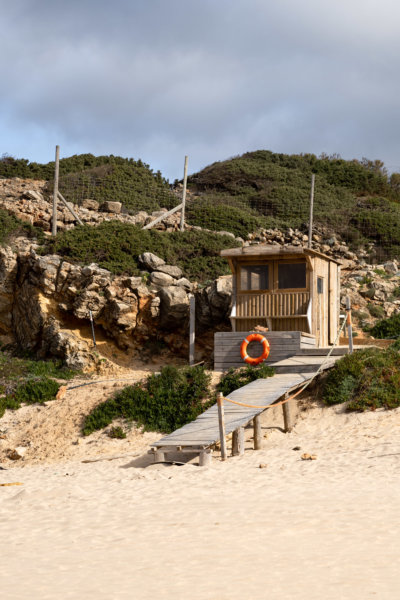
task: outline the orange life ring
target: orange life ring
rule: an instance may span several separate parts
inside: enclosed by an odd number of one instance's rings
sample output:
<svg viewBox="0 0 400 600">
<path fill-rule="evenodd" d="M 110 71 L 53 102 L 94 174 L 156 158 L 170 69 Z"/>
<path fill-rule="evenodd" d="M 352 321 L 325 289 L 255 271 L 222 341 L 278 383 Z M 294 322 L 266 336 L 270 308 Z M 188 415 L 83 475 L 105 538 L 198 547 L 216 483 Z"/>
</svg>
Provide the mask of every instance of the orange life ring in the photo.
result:
<svg viewBox="0 0 400 600">
<path fill-rule="evenodd" d="M 268 340 L 262 335 L 258 333 L 251 333 L 244 339 L 241 345 L 240 352 L 241 358 L 247 363 L 251 365 L 256 365 L 262 362 L 269 356 L 270 348 Z M 263 346 L 263 350 L 262 354 L 258 357 L 254 358 L 248 356 L 247 352 L 247 348 L 248 344 L 253 341 L 259 341 Z"/>
</svg>

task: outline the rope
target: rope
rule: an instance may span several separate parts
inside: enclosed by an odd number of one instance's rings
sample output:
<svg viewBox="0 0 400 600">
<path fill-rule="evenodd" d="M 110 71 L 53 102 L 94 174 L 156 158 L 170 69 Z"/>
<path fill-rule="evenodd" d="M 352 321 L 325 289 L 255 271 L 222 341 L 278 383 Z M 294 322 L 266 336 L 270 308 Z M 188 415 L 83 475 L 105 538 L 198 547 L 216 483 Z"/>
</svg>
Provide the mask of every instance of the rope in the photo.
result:
<svg viewBox="0 0 400 600">
<path fill-rule="evenodd" d="M 346 319 L 344 319 L 342 325 L 339 330 L 336 337 L 334 344 L 316 372 L 299 390 L 290 396 L 281 401 L 264 407 L 259 405 L 252 405 L 243 403 L 227 398 L 223 397 L 222 399 L 233 404 L 249 408 L 261 409 L 265 409 L 274 407 L 285 404 L 296 397 L 308 387 L 315 378 L 319 375 L 327 361 L 330 357 L 332 353 L 338 342 L 341 333 L 343 329 L 346 324 Z"/>
</svg>

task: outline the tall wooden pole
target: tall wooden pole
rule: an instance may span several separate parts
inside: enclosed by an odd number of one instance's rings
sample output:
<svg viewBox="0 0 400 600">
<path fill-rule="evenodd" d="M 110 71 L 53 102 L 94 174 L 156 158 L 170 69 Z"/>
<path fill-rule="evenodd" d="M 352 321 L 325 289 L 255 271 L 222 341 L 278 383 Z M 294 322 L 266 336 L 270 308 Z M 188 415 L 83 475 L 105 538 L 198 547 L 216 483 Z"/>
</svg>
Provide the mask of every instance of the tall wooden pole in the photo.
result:
<svg viewBox="0 0 400 600">
<path fill-rule="evenodd" d="M 185 214 L 186 193 L 187 185 L 187 174 L 188 160 L 188 156 L 185 156 L 184 169 L 183 189 L 182 200 L 182 208 L 181 213 L 180 230 L 182 231 L 184 230 Z"/>
<path fill-rule="evenodd" d="M 190 309 L 190 316 L 189 337 L 189 364 L 193 366 L 195 359 L 195 296 L 191 294 L 189 297 Z"/>
<path fill-rule="evenodd" d="M 347 327 L 349 342 L 349 353 L 353 353 L 353 337 L 352 330 L 351 311 L 351 307 L 350 298 L 346 296 L 346 308 L 347 318 L 346 316 Z"/>
<path fill-rule="evenodd" d="M 313 172 L 311 180 L 310 205 L 310 208 L 309 225 L 308 248 L 312 248 L 312 242 L 313 220 L 313 211 L 314 195 L 315 175 Z"/>
<path fill-rule="evenodd" d="M 226 460 L 227 456 L 226 440 L 224 416 L 224 411 L 223 394 L 219 392 L 217 399 L 218 412 L 219 428 L 221 448 L 221 460 L 224 461 Z"/>
<path fill-rule="evenodd" d="M 56 236 L 57 232 L 57 202 L 58 194 L 59 172 L 59 160 L 60 150 L 59 145 L 56 145 L 55 160 L 54 186 L 53 193 L 53 199 L 52 222 L 52 236 Z"/>
</svg>

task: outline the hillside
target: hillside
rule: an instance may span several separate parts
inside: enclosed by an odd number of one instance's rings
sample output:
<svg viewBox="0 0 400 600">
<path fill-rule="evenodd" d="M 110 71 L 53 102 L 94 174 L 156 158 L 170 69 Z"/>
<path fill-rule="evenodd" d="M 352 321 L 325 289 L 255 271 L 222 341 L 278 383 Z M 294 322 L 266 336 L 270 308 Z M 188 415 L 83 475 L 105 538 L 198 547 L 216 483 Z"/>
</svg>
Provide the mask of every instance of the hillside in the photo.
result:
<svg viewBox="0 0 400 600">
<path fill-rule="evenodd" d="M 361 246 L 368 247 L 369 242 L 377 242 L 378 259 L 400 257 L 400 195 L 398 183 L 399 174 L 388 175 L 381 161 L 348 161 L 335 157 L 317 157 L 311 154 L 299 155 L 278 154 L 261 150 L 212 164 L 189 178 L 189 189 L 193 199 L 188 208 L 188 222 L 213 229 L 225 229 L 242 236 L 260 226 L 265 228 L 276 227 L 283 229 L 288 227 L 305 229 L 308 224 L 311 174 L 316 173 L 314 208 L 314 220 L 317 226 L 325 226 L 338 235 L 355 249 Z"/>
</svg>

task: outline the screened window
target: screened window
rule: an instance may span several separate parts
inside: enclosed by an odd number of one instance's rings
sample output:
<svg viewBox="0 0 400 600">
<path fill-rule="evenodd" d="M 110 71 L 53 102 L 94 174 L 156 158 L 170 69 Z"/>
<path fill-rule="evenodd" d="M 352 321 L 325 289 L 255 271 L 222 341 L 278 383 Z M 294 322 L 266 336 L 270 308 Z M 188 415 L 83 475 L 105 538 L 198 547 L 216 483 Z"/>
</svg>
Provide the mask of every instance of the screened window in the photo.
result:
<svg viewBox="0 0 400 600">
<path fill-rule="evenodd" d="M 241 267 L 240 274 L 240 286 L 241 290 L 249 291 L 252 290 L 264 290 L 269 289 L 269 265 L 247 265 Z"/>
<path fill-rule="evenodd" d="M 302 289 L 306 288 L 306 263 L 279 263 L 278 266 L 278 289 Z"/>
</svg>

